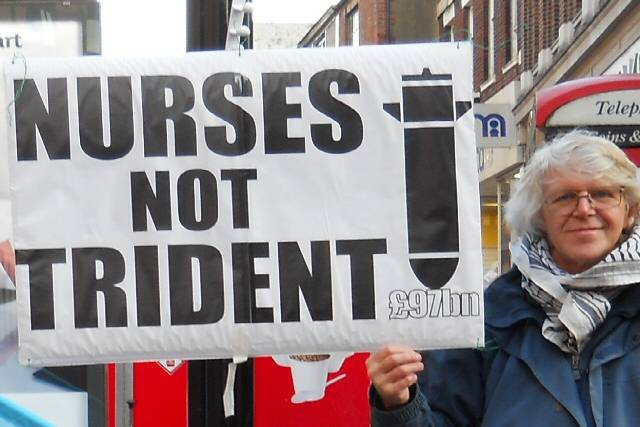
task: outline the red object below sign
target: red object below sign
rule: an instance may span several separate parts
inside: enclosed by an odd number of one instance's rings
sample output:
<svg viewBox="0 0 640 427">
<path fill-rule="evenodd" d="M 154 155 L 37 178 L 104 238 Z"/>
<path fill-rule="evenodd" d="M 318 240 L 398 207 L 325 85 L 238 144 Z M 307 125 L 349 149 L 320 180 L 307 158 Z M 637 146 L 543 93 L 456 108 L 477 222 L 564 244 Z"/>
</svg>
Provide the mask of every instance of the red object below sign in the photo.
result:
<svg viewBox="0 0 640 427">
<path fill-rule="evenodd" d="M 157 362 L 167 373 L 171 375 L 182 365 L 183 361 L 181 360 L 172 359 L 170 360 L 166 360 Z"/>
<path fill-rule="evenodd" d="M 328 385 L 323 400 L 295 404 L 290 401 L 294 393 L 291 369 L 277 365 L 271 357 L 263 357 L 255 359 L 255 404 L 254 427 L 327 427 L 368 427 L 370 423 L 368 396 L 369 381 L 366 372 L 365 361 L 369 354 L 365 353 L 358 353 L 346 359 L 339 371 L 328 376 L 328 383 L 344 374 L 344 377 Z"/>
<path fill-rule="evenodd" d="M 158 363 L 152 362 L 148 363 L 134 363 L 134 395 L 133 424 L 137 427 L 154 427 L 159 426 L 188 427 L 188 363 L 184 363 L 171 373 Z"/>
<path fill-rule="evenodd" d="M 107 367 L 107 425 L 109 427 L 116 427 L 116 368 L 114 364 L 109 364 Z"/>
</svg>

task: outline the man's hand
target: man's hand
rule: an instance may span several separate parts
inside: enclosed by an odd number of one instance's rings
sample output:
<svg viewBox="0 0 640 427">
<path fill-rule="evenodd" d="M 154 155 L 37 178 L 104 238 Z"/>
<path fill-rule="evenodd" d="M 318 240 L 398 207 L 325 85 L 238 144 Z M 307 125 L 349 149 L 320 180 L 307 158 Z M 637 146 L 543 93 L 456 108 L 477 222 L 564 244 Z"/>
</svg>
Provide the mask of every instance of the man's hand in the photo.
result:
<svg viewBox="0 0 640 427">
<path fill-rule="evenodd" d="M 424 369 L 420 354 L 408 347 L 396 346 L 385 346 L 368 358 L 366 362 L 368 375 L 381 399 L 385 409 L 395 409 L 407 403 L 410 397 L 409 387 L 417 382 L 417 373 Z"/>
<path fill-rule="evenodd" d="M 12 246 L 8 240 L 4 240 L 6 241 L 0 242 L 0 263 L 9 276 L 13 283 L 15 284 L 15 254 Z"/>
</svg>

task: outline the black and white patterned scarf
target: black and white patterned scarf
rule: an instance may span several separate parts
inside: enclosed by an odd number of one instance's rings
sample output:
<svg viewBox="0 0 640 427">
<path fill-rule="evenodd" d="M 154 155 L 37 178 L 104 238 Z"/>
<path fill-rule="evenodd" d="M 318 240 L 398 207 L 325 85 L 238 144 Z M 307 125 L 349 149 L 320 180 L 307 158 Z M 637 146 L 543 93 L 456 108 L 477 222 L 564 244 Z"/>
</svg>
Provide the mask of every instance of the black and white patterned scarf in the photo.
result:
<svg viewBox="0 0 640 427">
<path fill-rule="evenodd" d="M 603 323 L 611 307 L 611 301 L 628 285 L 640 283 L 640 226 L 636 226 L 628 238 L 606 256 L 602 261 L 585 271 L 577 274 L 569 274 L 557 266 L 553 260 L 546 239 L 527 235 L 513 242 L 510 248 L 513 261 L 523 275 L 522 287 L 543 309 L 547 317 L 542 326 L 542 335 L 548 340 L 556 345 L 564 352 L 576 355 L 580 353 L 598 326 Z"/>
</svg>

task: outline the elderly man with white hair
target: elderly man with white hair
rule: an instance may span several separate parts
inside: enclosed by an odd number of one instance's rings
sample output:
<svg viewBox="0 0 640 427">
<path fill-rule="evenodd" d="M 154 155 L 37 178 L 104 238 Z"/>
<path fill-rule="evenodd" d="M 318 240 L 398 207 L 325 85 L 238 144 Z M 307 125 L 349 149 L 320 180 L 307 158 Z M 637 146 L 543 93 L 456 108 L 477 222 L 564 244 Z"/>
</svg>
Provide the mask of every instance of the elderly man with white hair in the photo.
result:
<svg viewBox="0 0 640 427">
<path fill-rule="evenodd" d="M 513 427 L 550 426 L 613 427 L 638 426 L 640 414 L 640 228 L 637 224 L 640 201 L 640 186 L 636 178 L 636 167 L 617 146 L 605 139 L 574 131 L 546 144 L 534 153 L 506 206 L 506 220 L 514 238 L 511 245 L 513 268 L 490 285 L 485 294 L 486 348 L 433 351 L 419 353 L 409 348 L 388 345 L 368 358 L 367 367 L 372 384 L 370 401 L 373 426 L 457 426 L 504 426 Z"/>
</svg>

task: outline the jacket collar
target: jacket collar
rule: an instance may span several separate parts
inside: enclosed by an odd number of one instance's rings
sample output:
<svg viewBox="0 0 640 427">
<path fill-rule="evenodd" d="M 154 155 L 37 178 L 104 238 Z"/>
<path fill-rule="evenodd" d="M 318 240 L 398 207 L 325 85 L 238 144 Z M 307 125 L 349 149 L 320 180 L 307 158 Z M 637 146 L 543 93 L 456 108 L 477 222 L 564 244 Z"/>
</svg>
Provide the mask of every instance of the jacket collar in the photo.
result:
<svg viewBox="0 0 640 427">
<path fill-rule="evenodd" d="M 485 321 L 489 327 L 500 329 L 507 328 L 525 319 L 530 319 L 541 325 L 546 317 L 544 311 L 527 297 L 526 293 L 521 287 L 522 274 L 514 267 L 489 286 L 485 292 Z M 636 317 L 640 314 L 640 284 L 636 284 L 624 291 L 613 301 L 612 308 L 607 317 L 618 316 L 628 319 Z"/>
<path fill-rule="evenodd" d="M 545 318 L 543 310 L 528 298 L 526 293 L 521 287 L 522 274 L 514 267 L 493 283 L 485 292 L 485 320 L 489 339 L 496 339 L 488 345 L 496 345 L 504 351 L 518 358 L 528 366 L 541 384 L 571 413 L 578 425 L 583 426 L 587 424 L 575 385 L 569 358 L 558 356 L 559 352 L 555 346 L 543 338 L 540 328 Z M 632 285 L 615 299 L 606 320 L 595 333 L 588 353 L 605 337 L 607 341 L 607 352 L 596 352 L 600 355 L 592 362 L 591 367 L 603 364 L 612 359 L 623 355 L 640 344 L 640 285 Z M 617 328 L 625 319 L 632 319 L 628 328 Z M 512 327 L 519 322 L 523 322 L 521 327 Z"/>
<path fill-rule="evenodd" d="M 545 315 L 542 309 L 527 298 L 525 293 L 521 286 L 522 275 L 516 267 L 514 267 L 499 278 L 489 286 L 485 292 L 485 321 L 487 326 L 500 329 L 507 328 L 525 319 L 531 319 L 540 324 L 544 321 Z"/>
</svg>

